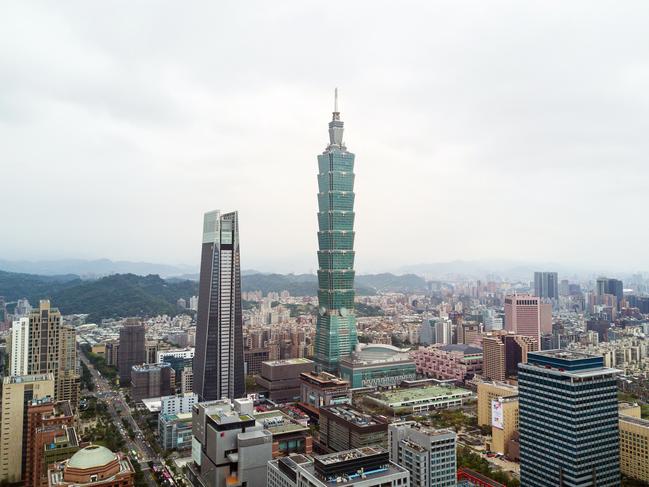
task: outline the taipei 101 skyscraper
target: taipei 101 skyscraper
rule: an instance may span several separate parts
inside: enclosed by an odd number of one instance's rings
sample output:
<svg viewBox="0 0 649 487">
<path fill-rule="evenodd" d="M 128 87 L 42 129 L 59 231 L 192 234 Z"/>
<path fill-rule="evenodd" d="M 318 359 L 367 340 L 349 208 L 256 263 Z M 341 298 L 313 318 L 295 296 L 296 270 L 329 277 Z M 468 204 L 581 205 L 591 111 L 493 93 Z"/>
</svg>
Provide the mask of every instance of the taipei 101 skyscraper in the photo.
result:
<svg viewBox="0 0 649 487">
<path fill-rule="evenodd" d="M 324 152 L 318 156 L 318 208 L 318 240 L 319 244 L 318 259 L 319 309 L 315 342 L 315 358 L 318 370 L 337 373 L 341 357 L 351 354 L 357 342 L 356 323 L 354 308 L 354 232 L 353 228 L 354 222 L 354 154 L 347 151 L 343 141 L 344 124 L 340 119 L 338 108 L 338 97 L 336 88 L 333 117 L 329 125 L 329 143 Z"/>
</svg>

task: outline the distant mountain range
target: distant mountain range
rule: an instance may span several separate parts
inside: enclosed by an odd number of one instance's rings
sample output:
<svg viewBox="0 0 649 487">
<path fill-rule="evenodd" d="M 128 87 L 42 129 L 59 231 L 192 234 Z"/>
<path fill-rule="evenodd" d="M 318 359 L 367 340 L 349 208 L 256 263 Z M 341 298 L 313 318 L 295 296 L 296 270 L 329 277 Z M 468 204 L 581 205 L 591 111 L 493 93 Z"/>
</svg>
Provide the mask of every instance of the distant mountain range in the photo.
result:
<svg viewBox="0 0 649 487">
<path fill-rule="evenodd" d="M 114 261 L 107 259 L 86 260 L 82 259 L 69 259 L 34 261 L 12 261 L 0 259 L 0 269 L 11 272 L 44 275 L 48 276 L 53 275 L 73 274 L 85 278 L 95 278 L 107 276 L 113 274 L 133 274 L 142 275 L 157 274 L 163 277 L 180 276 L 187 274 L 193 274 L 197 272 L 197 266 L 181 265 L 172 265 L 142 262 Z"/>
<path fill-rule="evenodd" d="M 501 260 L 467 261 L 457 260 L 449 262 L 424 263 L 399 267 L 396 273 L 415 273 L 424 277 L 429 280 L 447 280 L 452 281 L 457 279 L 482 280 L 489 280 L 495 278 L 527 282 L 533 280 L 534 271 L 555 271 L 559 273 L 559 278 L 575 280 L 582 278 L 591 278 L 598 275 L 608 275 L 612 271 L 601 268 L 593 268 L 589 269 L 575 265 L 569 265 L 552 262 L 521 262 Z M 619 270 L 612 275 L 620 276 Z"/>
<path fill-rule="evenodd" d="M 615 272 L 602 268 L 591 268 L 548 262 L 521 262 L 502 260 L 491 260 L 469 261 L 456 260 L 449 262 L 424 263 L 391 269 L 392 274 L 411 274 L 423 277 L 428 280 L 446 280 L 469 279 L 473 280 L 497 278 L 528 282 L 532 280 L 534 271 L 545 270 L 557 271 L 561 278 L 573 279 L 588 278 L 609 274 L 619 277 L 631 274 L 627 271 L 620 273 L 620 269 Z M 85 279 L 103 277 L 114 274 L 130 274 L 143 275 L 156 274 L 164 278 L 173 278 L 179 280 L 198 280 L 198 266 L 186 265 L 174 265 L 144 262 L 114 261 L 107 259 L 86 260 L 82 259 L 74 259 L 31 261 L 13 261 L 0 259 L 0 269 L 10 272 L 50 276 L 73 275 Z M 274 273 L 265 273 L 250 269 L 242 269 L 242 275 L 281 275 Z M 297 274 L 295 278 L 287 279 L 294 282 L 308 281 L 307 274 Z"/>
<path fill-rule="evenodd" d="M 65 314 L 88 313 L 88 322 L 97 322 L 102 319 L 132 316 L 149 316 L 161 314 L 173 315 L 179 312 L 176 303 L 179 298 L 187 300 L 198 293 L 198 282 L 194 280 L 174 278 L 164 279 L 157 275 L 113 274 L 97 279 L 82 279 L 73 273 L 48 276 L 0 271 L 0 294 L 9 304 L 10 311 L 17 299 L 26 298 L 35 306 L 40 299 L 48 299 Z M 261 291 L 265 294 L 272 291 L 279 292 L 287 290 L 294 296 L 311 295 L 317 295 L 317 276 L 310 274 L 290 275 L 258 273 L 254 274 L 242 273 L 242 291 Z M 357 293 L 361 295 L 371 295 L 377 292 L 400 291 L 406 292 L 421 291 L 425 289 L 426 283 L 423 278 L 413 275 L 396 276 L 391 274 L 362 275 L 356 277 Z"/>
<path fill-rule="evenodd" d="M 291 295 L 298 296 L 305 295 L 316 296 L 318 287 L 317 276 L 312 274 L 266 274 L 262 273 L 252 274 L 242 273 L 242 291 L 254 291 L 259 290 L 265 294 L 269 292 L 287 290 Z M 373 295 L 379 292 L 411 292 L 424 291 L 426 287 L 426 282 L 422 277 L 411 274 L 398 276 L 391 274 L 385 273 L 383 274 L 357 275 L 355 279 L 356 292 L 360 295 Z"/>
</svg>

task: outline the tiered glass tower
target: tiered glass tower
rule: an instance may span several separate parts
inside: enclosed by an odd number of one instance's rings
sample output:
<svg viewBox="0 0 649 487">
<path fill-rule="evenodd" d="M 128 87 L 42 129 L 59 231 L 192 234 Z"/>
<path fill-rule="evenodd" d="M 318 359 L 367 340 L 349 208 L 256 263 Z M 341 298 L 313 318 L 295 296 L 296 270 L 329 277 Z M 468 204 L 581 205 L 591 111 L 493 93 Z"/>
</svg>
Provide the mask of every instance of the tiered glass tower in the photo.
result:
<svg viewBox="0 0 649 487">
<path fill-rule="evenodd" d="M 354 175 L 354 154 L 348 152 L 343 142 L 343 125 L 338 109 L 336 89 L 333 117 L 329 125 L 329 144 L 323 154 L 318 156 L 319 173 L 318 178 L 318 220 L 319 228 L 318 235 L 319 247 L 318 256 L 319 308 L 315 344 L 315 358 L 319 371 L 337 372 L 341 357 L 351 354 L 357 341 L 354 307 L 354 233 L 353 229 L 354 217 L 353 205 L 355 196 L 353 191 Z"/>
</svg>

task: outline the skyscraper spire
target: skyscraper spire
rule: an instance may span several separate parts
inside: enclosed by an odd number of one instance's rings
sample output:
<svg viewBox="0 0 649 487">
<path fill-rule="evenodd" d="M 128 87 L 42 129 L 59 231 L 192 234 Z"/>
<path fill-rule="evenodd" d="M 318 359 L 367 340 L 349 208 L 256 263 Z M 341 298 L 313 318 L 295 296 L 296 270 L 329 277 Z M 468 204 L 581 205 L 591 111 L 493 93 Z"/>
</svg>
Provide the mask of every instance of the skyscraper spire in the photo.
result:
<svg viewBox="0 0 649 487">
<path fill-rule="evenodd" d="M 334 148 L 345 150 L 343 139 L 344 122 L 340 121 L 340 113 L 338 110 L 338 89 L 335 87 L 334 100 L 334 108 L 332 120 L 329 124 L 329 136 L 330 142 L 327 150 Z"/>
<path fill-rule="evenodd" d="M 335 88 L 334 103 L 333 120 L 339 120 L 339 117 L 340 113 L 338 109 L 338 89 L 337 87 Z"/>
</svg>

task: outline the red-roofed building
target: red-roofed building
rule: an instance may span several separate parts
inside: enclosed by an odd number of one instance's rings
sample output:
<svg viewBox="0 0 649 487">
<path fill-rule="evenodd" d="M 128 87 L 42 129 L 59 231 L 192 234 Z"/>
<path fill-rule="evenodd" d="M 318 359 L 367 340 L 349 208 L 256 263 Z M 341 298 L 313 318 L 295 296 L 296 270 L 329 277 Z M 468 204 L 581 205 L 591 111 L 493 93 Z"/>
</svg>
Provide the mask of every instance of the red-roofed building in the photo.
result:
<svg viewBox="0 0 649 487">
<path fill-rule="evenodd" d="M 484 475 L 467 468 L 462 467 L 459 468 L 457 473 L 458 487 L 505 487 L 504 485 Z"/>
</svg>

